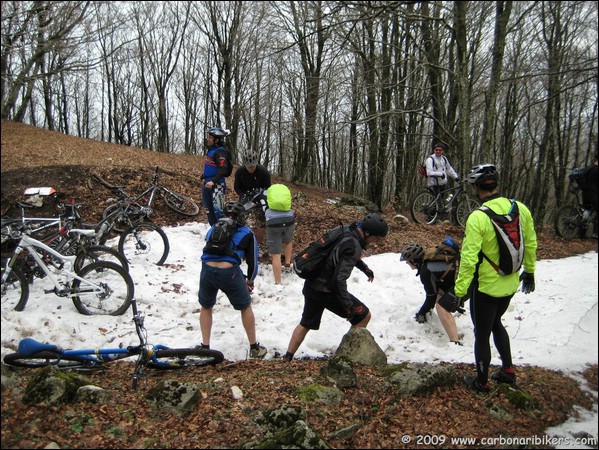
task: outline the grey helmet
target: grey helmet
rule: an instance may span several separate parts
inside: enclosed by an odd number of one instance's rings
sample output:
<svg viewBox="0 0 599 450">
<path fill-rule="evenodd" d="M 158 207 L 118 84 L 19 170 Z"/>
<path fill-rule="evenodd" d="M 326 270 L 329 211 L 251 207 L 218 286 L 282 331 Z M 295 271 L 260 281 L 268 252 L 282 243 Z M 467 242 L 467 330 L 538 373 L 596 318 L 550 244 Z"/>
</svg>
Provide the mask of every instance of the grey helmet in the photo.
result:
<svg viewBox="0 0 599 450">
<path fill-rule="evenodd" d="M 377 213 L 369 213 L 363 220 L 360 226 L 361 229 L 371 236 L 386 237 L 388 233 L 388 225 L 384 219 Z"/>
<path fill-rule="evenodd" d="M 247 150 L 244 155 L 244 165 L 247 166 L 254 166 L 258 165 L 259 158 L 258 157 L 258 153 L 254 150 Z"/>
<path fill-rule="evenodd" d="M 497 171 L 495 165 L 487 163 L 473 166 L 467 177 L 468 183 L 472 185 L 484 185 L 494 187 L 497 185 Z"/>
<path fill-rule="evenodd" d="M 245 225 L 245 209 L 243 205 L 239 202 L 235 201 L 227 201 L 223 207 L 223 212 L 226 217 L 229 217 L 236 221 L 240 225 Z"/>
<path fill-rule="evenodd" d="M 410 243 L 405 246 L 401 253 L 400 260 L 409 262 L 415 264 L 413 265 L 418 265 L 423 259 L 425 252 L 421 245 L 414 243 Z"/>
</svg>

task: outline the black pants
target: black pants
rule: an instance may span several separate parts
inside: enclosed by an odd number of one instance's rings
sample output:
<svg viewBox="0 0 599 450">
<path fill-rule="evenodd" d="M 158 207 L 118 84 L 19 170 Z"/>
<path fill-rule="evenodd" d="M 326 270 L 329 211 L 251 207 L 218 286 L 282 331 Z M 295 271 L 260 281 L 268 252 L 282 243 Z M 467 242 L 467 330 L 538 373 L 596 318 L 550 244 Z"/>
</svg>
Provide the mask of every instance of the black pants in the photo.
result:
<svg viewBox="0 0 599 450">
<path fill-rule="evenodd" d="M 488 382 L 488 371 L 491 359 L 490 336 L 493 335 L 494 344 L 499 353 L 502 360 L 502 368 L 508 368 L 512 367 L 512 360 L 509 336 L 501 321 L 503 315 L 508 308 L 513 294 L 505 297 L 493 297 L 475 290 L 470 301 L 470 309 L 472 321 L 474 325 L 474 332 L 475 336 L 474 351 L 477 370 L 478 381 L 482 386 Z"/>
</svg>

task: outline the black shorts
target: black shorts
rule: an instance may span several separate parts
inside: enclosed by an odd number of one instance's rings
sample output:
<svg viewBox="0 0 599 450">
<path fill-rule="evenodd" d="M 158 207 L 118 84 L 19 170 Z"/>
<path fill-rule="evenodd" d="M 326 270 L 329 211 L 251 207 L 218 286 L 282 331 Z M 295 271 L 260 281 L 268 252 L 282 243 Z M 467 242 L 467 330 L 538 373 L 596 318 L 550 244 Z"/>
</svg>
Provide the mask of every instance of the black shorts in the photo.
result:
<svg viewBox="0 0 599 450">
<path fill-rule="evenodd" d="M 335 294 L 316 291 L 310 288 L 306 282 L 302 292 L 304 296 L 304 308 L 300 324 L 304 327 L 313 330 L 318 330 L 320 326 L 322 315 L 325 309 L 330 311 L 340 317 L 347 319 L 348 315 L 344 307 L 338 300 Z M 358 306 L 362 306 L 362 312 L 352 318 L 350 322 L 353 326 L 362 321 L 369 314 L 369 309 L 359 300 L 351 294 L 348 294 L 351 300 L 354 308 Z"/>
</svg>

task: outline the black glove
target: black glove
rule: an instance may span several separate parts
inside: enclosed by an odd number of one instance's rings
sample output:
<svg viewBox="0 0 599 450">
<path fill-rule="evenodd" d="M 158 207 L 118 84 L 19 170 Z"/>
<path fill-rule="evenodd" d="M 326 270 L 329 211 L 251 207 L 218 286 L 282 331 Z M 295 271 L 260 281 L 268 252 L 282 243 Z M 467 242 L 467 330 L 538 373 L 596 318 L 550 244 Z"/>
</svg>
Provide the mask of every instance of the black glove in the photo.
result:
<svg viewBox="0 0 599 450">
<path fill-rule="evenodd" d="M 451 313 L 458 312 L 461 314 L 466 313 L 462 306 L 464 305 L 461 302 L 461 298 L 457 297 L 452 288 L 444 293 L 442 297 L 438 301 L 439 305 Z"/>
<path fill-rule="evenodd" d="M 521 289 L 524 294 L 528 294 L 535 291 L 535 283 L 534 274 L 532 273 L 522 272 L 519 278 L 522 282 L 522 286 Z"/>
<path fill-rule="evenodd" d="M 366 267 L 363 271 L 364 274 L 368 277 L 368 281 L 371 282 L 373 281 L 374 277 L 374 273 L 370 268 Z"/>
</svg>

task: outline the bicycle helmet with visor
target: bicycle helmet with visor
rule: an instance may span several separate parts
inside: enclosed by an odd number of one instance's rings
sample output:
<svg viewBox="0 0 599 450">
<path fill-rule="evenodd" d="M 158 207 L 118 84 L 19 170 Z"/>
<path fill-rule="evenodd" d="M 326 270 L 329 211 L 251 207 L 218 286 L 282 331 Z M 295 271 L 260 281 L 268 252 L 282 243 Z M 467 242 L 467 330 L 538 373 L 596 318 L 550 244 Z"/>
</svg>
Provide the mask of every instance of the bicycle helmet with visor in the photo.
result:
<svg viewBox="0 0 599 450">
<path fill-rule="evenodd" d="M 230 134 L 230 131 L 219 127 L 213 127 L 208 130 L 208 134 L 209 134 L 217 138 L 222 140 Z"/>
<path fill-rule="evenodd" d="M 492 164 L 485 163 L 473 167 L 468 175 L 467 179 L 468 183 L 472 185 L 485 186 L 490 188 L 494 188 L 497 184 L 497 174 L 496 167 Z"/>
<path fill-rule="evenodd" d="M 423 259 L 425 252 L 421 245 L 414 243 L 410 243 L 405 246 L 401 253 L 400 260 L 409 262 L 417 266 Z"/>
<path fill-rule="evenodd" d="M 388 225 L 384 219 L 377 213 L 371 213 L 366 216 L 363 220 L 360 227 L 365 232 L 370 236 L 386 237 L 388 233 Z"/>
<path fill-rule="evenodd" d="M 240 225 L 245 225 L 245 209 L 243 205 L 239 202 L 235 201 L 229 201 L 225 203 L 223 208 L 223 212 L 226 217 L 229 217 L 236 221 Z"/>
</svg>

